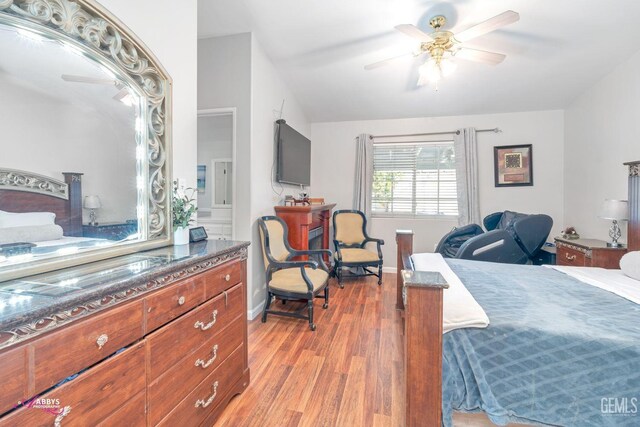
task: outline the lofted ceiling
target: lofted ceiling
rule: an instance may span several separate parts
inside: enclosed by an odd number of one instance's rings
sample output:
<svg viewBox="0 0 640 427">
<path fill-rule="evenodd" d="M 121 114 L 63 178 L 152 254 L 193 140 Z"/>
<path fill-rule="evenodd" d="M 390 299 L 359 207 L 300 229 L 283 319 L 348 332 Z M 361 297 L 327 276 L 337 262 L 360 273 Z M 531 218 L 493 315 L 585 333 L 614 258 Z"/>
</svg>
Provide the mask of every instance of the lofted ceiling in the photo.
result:
<svg viewBox="0 0 640 427">
<path fill-rule="evenodd" d="M 580 94 L 640 49 L 640 2 L 636 0 L 558 0 L 453 0 L 446 2 L 418 0 L 327 0 L 319 1 L 281 0 L 198 0 L 198 31 L 200 38 L 252 32 L 283 77 L 311 122 L 493 113 L 565 108 Z M 368 64 L 410 51 L 416 46 L 411 39 L 392 28 L 406 22 L 429 32 L 428 20 L 436 15 L 444 15 L 448 21 L 445 29 L 459 32 L 506 10 L 514 10 L 520 14 L 520 21 L 469 42 L 467 46 L 507 54 L 506 61 L 496 66 L 458 60 L 458 68 L 454 74 L 441 81 L 437 92 L 432 86 L 416 87 L 417 68 L 426 58 L 409 56 L 385 67 L 367 71 L 362 68 Z"/>
</svg>

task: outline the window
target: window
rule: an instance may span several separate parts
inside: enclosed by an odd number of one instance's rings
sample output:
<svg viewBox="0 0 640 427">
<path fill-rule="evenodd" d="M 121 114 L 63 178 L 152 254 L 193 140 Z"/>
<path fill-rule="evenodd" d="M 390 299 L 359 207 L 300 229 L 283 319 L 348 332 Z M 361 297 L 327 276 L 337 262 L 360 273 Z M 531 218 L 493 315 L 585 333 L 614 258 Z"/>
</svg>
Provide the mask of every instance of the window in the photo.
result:
<svg viewBox="0 0 640 427">
<path fill-rule="evenodd" d="M 375 144 L 373 155 L 372 212 L 374 216 L 402 216 L 415 217 L 439 215 L 448 215 L 457 216 L 458 212 L 455 161 L 453 142 L 402 143 L 391 144 L 387 143 Z"/>
</svg>

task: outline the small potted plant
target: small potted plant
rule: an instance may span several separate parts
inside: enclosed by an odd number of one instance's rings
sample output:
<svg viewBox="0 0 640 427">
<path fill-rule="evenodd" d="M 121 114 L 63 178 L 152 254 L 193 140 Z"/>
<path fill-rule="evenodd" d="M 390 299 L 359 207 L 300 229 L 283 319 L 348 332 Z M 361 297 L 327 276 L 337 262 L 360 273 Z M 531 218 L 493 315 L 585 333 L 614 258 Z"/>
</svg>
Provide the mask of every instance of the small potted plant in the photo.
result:
<svg viewBox="0 0 640 427">
<path fill-rule="evenodd" d="M 175 245 L 184 245 L 189 243 L 189 224 L 193 221 L 192 216 L 197 210 L 197 206 L 195 204 L 196 199 L 194 197 L 196 190 L 189 188 L 180 189 L 177 181 L 173 181 L 173 188 L 172 210 L 173 218 L 174 242 Z"/>
</svg>

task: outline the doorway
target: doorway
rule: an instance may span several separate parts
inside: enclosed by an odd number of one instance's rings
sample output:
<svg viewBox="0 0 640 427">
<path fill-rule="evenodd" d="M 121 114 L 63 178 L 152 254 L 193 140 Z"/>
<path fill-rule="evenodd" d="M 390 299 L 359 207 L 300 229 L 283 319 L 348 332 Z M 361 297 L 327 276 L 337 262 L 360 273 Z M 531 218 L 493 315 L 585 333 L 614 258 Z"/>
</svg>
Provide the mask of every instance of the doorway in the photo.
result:
<svg viewBox="0 0 640 427">
<path fill-rule="evenodd" d="M 236 108 L 200 110 L 198 114 L 197 169 L 197 178 L 198 204 L 197 219 L 198 225 L 204 227 L 210 239 L 231 240 L 235 238 L 234 215 L 235 187 L 236 180 L 235 168 Z"/>
</svg>

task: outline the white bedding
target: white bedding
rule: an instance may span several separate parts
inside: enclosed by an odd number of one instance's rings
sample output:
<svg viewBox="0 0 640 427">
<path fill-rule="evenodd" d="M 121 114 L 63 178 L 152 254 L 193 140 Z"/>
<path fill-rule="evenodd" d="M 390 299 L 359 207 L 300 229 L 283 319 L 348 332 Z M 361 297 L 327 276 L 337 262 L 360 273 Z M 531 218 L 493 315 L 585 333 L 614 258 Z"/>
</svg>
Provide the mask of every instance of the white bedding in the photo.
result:
<svg viewBox="0 0 640 427">
<path fill-rule="evenodd" d="M 626 275 L 620 270 L 609 270 L 601 268 L 591 267 L 577 267 L 565 266 L 545 265 L 545 267 L 552 268 L 558 271 L 566 274 L 586 284 L 597 287 L 606 291 L 610 292 L 635 303 L 640 305 L 640 281 L 631 278 Z"/>
<path fill-rule="evenodd" d="M 485 312 L 458 277 L 451 269 L 442 256 L 438 253 L 424 253 L 412 255 L 415 270 L 422 271 L 435 271 L 440 273 L 449 284 L 449 288 L 443 291 L 443 333 L 462 328 L 486 328 L 490 322 L 488 317 Z"/>
</svg>

